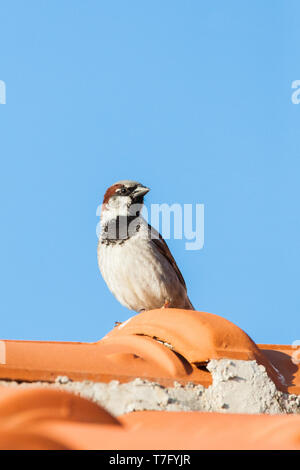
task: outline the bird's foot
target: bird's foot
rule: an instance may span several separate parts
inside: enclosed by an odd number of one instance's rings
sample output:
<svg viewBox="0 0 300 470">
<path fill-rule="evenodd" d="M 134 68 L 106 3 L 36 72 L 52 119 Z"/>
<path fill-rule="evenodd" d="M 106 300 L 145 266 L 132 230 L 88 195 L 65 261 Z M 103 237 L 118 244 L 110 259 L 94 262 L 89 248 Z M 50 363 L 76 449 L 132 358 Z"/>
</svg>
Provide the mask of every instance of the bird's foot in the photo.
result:
<svg viewBox="0 0 300 470">
<path fill-rule="evenodd" d="M 122 324 L 122 322 L 116 321 L 115 322 L 114 328 L 115 328 Z"/>
<path fill-rule="evenodd" d="M 166 309 L 164 308 L 169 308 L 170 304 L 170 303 L 167 299 L 164 304 L 161 308 Z"/>
</svg>

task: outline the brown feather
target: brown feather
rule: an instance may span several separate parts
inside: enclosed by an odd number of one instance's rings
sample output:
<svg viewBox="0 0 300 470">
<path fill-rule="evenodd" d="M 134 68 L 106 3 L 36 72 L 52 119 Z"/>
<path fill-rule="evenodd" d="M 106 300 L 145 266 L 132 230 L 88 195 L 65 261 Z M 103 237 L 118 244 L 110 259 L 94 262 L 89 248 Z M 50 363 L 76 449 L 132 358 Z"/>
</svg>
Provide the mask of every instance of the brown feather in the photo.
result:
<svg viewBox="0 0 300 470">
<path fill-rule="evenodd" d="M 179 280 L 186 290 L 186 285 L 183 277 L 177 265 L 175 260 L 172 255 L 169 249 L 167 244 L 160 233 L 158 232 L 152 227 L 148 224 L 148 226 L 150 233 L 152 233 L 151 241 L 156 247 L 161 254 L 166 258 L 173 268 Z"/>
</svg>

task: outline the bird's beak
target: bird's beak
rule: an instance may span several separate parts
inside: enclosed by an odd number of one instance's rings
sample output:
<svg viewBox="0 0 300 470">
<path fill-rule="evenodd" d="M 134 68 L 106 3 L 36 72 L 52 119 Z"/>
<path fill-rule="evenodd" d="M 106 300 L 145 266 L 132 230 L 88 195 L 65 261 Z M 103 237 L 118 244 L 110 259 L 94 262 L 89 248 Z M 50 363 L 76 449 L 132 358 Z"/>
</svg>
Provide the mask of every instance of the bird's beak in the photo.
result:
<svg viewBox="0 0 300 470">
<path fill-rule="evenodd" d="M 133 192 L 133 196 L 136 197 L 144 196 L 146 194 L 150 191 L 150 188 L 143 186 L 138 186 Z"/>
</svg>

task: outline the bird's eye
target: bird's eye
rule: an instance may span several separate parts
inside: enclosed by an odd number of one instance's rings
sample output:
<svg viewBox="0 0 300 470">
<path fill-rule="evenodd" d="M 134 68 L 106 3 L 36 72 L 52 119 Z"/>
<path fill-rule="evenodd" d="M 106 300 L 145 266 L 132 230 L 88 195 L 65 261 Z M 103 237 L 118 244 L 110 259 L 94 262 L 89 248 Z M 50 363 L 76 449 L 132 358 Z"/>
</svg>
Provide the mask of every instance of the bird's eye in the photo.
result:
<svg viewBox="0 0 300 470">
<path fill-rule="evenodd" d="M 122 188 L 120 192 L 121 192 L 122 195 L 125 195 L 127 193 L 127 189 L 125 188 L 126 187 Z"/>
</svg>

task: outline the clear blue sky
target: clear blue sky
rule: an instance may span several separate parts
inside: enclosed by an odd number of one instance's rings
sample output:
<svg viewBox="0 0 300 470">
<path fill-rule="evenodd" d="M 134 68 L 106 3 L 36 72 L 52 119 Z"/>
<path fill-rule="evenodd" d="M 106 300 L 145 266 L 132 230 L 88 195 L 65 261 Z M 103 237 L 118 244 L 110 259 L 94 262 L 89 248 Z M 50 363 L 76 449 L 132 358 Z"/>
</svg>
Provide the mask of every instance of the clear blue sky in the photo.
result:
<svg viewBox="0 0 300 470">
<path fill-rule="evenodd" d="M 206 1 L 152 0 L 105 0 L 7 0 L 1 2 L 0 54 L 0 77 L 7 85 L 7 105 L 0 105 L 1 163 L 0 181 L 1 201 L 0 338 L 12 339 L 95 341 L 113 327 L 114 321 L 122 321 L 133 315 L 114 299 L 99 274 L 96 257 L 96 209 L 107 186 L 119 179 L 135 179 L 151 187 L 146 203 L 205 203 L 205 246 L 201 251 L 185 251 L 185 240 L 170 240 L 169 245 L 184 275 L 192 302 L 198 309 L 222 315 L 239 325 L 257 342 L 288 343 L 300 338 L 300 296 L 299 145 L 300 107 L 291 103 L 291 82 L 300 78 L 299 45 L 300 41 L 299 22 L 300 6 L 297 0 Z"/>
</svg>

